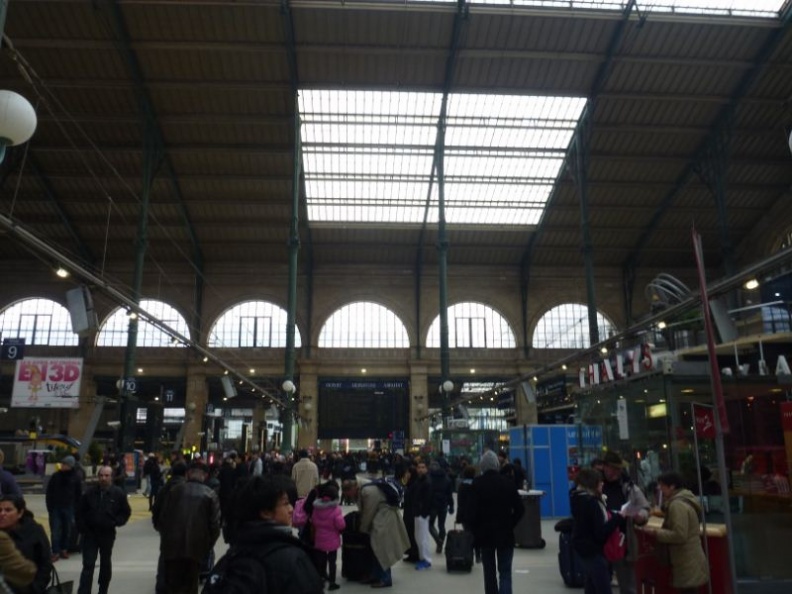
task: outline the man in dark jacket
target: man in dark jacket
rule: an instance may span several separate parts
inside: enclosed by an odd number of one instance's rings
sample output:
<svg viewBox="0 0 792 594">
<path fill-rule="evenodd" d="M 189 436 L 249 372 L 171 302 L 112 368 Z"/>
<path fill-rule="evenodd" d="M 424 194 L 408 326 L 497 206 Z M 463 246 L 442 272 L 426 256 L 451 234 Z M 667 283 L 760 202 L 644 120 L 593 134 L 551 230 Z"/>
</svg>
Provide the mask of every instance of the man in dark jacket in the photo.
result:
<svg viewBox="0 0 792 594">
<path fill-rule="evenodd" d="M 447 513 L 454 514 L 453 486 L 446 470 L 436 461 L 430 464 L 429 471 L 430 480 L 432 487 L 432 499 L 429 526 L 430 532 L 436 544 L 436 550 L 438 554 L 442 553 L 446 532 L 445 526 Z"/>
<path fill-rule="evenodd" d="M 123 490 L 112 484 L 112 469 L 108 466 L 101 466 L 98 470 L 98 484 L 88 489 L 81 497 L 76 510 L 76 520 L 77 528 L 83 536 L 83 566 L 80 578 L 78 594 L 90 594 L 92 585 L 97 553 L 100 557 L 99 584 L 99 594 L 107 594 L 112 572 L 112 562 L 111 557 L 116 534 L 116 528 L 125 525 L 131 515 L 131 511 L 126 494 Z"/>
<path fill-rule="evenodd" d="M 511 573 L 514 548 L 514 529 L 525 511 L 516 486 L 511 478 L 500 474 L 500 464 L 494 452 L 488 450 L 482 457 L 479 465 L 482 474 L 473 480 L 470 496 L 469 518 L 471 522 L 475 545 L 481 548 L 481 553 L 484 577 L 485 594 L 512 594 L 512 577 Z"/>
<path fill-rule="evenodd" d="M 62 459 L 60 469 L 51 476 L 46 491 L 46 507 L 49 515 L 52 549 L 52 562 L 56 561 L 61 557 L 65 559 L 69 558 L 68 549 L 71 532 L 75 519 L 75 508 L 82 494 L 82 484 L 78 475 L 74 469 L 76 463 L 74 456 L 68 455 Z"/>
<path fill-rule="evenodd" d="M 220 533 L 220 509 L 218 497 L 214 490 L 204 484 L 208 475 L 208 469 L 202 461 L 193 461 L 188 468 L 186 482 L 175 487 L 164 497 L 156 527 L 160 533 L 160 551 L 163 562 L 165 589 L 169 594 L 193 594 L 197 591 L 201 564 L 205 562 Z"/>
<path fill-rule="evenodd" d="M 151 452 L 143 466 L 143 476 L 147 478 L 149 482 L 149 511 L 153 509 L 153 504 L 156 499 L 163 484 L 163 477 L 157 454 Z"/>
<path fill-rule="evenodd" d="M 170 471 L 170 479 L 160 490 L 152 508 L 152 522 L 155 529 L 159 530 L 159 519 L 161 515 L 163 504 L 167 497 L 168 493 L 176 487 L 186 482 L 186 478 L 187 466 L 182 460 L 173 462 Z M 161 552 L 158 561 L 156 579 L 155 594 L 165 594 L 164 569 L 164 564 Z"/>
<path fill-rule="evenodd" d="M 426 462 L 420 461 L 416 465 L 417 479 L 411 488 L 414 515 L 415 519 L 415 538 L 418 548 L 419 561 L 416 565 L 416 570 L 424 570 L 432 567 L 431 548 L 431 536 L 429 526 L 432 504 L 432 486 L 428 474 Z"/>
</svg>

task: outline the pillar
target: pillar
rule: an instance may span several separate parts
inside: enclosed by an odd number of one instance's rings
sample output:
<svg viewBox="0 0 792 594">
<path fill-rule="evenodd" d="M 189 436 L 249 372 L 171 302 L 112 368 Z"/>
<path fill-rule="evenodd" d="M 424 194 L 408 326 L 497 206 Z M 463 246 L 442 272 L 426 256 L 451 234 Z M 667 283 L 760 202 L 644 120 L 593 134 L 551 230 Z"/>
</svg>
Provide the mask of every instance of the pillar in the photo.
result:
<svg viewBox="0 0 792 594">
<path fill-rule="evenodd" d="M 410 384 L 409 407 L 409 428 L 408 441 L 405 445 L 406 449 L 410 449 L 416 439 L 428 441 L 429 437 L 429 428 L 430 424 L 427 417 L 429 401 L 428 386 L 428 378 L 427 367 L 415 367 L 411 368 Z"/>
<path fill-rule="evenodd" d="M 188 372 L 185 402 L 185 425 L 182 449 L 191 449 L 194 445 L 198 451 L 201 444 L 201 435 L 204 425 L 204 419 L 209 393 L 205 373 L 191 370 Z"/>
<path fill-rule="evenodd" d="M 79 408 L 70 410 L 68 421 L 68 432 L 69 436 L 81 441 L 86 437 L 85 432 L 89 425 L 90 420 L 96 405 L 96 383 L 94 380 L 92 368 L 88 365 L 83 364 L 82 376 L 79 399 Z M 92 439 L 92 435 L 87 437 Z"/>
<path fill-rule="evenodd" d="M 300 392 L 298 413 L 300 417 L 299 430 L 297 441 L 298 448 L 303 449 L 317 448 L 318 425 L 318 375 L 313 371 L 305 371 L 301 370 L 299 381 Z"/>
</svg>

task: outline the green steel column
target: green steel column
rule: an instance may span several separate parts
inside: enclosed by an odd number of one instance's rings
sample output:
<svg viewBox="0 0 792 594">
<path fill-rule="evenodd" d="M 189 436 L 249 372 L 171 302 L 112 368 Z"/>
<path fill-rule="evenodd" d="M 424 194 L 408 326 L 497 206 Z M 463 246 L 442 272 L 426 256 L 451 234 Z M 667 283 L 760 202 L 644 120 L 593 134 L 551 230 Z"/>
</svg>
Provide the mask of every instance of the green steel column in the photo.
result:
<svg viewBox="0 0 792 594">
<path fill-rule="evenodd" d="M 576 145 L 576 173 L 581 213 L 581 230 L 583 238 L 583 244 L 582 248 L 584 260 L 587 294 L 589 337 L 591 345 L 597 344 L 600 340 L 597 322 L 597 311 L 595 295 L 593 263 L 593 245 L 591 237 L 587 177 L 587 155 L 588 143 L 582 139 L 586 134 L 585 130 L 579 128 L 575 141 Z"/>
<path fill-rule="evenodd" d="M 301 154 L 300 120 L 297 92 L 294 96 L 294 130 L 293 177 L 292 207 L 289 240 L 289 264 L 288 297 L 285 367 L 285 380 L 293 381 L 295 369 L 295 333 L 297 298 L 297 275 L 299 244 L 298 220 L 299 212 L 299 189 Z M 286 400 L 287 405 L 282 412 L 283 432 L 283 438 L 281 445 L 283 451 L 291 451 L 293 447 L 292 433 L 295 407 L 292 400 L 293 394 L 286 393 Z"/>
<path fill-rule="evenodd" d="M 144 167 L 140 201 L 140 209 L 138 225 L 134 272 L 131 297 L 137 305 L 140 301 L 146 252 L 147 246 L 148 216 L 151 188 L 161 153 L 151 126 L 147 122 L 145 133 Z M 134 450 L 134 439 L 136 424 L 137 396 L 129 391 L 125 381 L 120 388 L 120 423 L 117 448 L 119 453 L 128 452 Z M 136 345 L 138 332 L 138 318 L 134 317 L 129 319 L 127 344 L 124 357 L 123 380 L 134 377 L 135 372 Z"/>
<path fill-rule="evenodd" d="M 4 29 L 8 7 L 8 0 L 0 0 L 0 45 L 2 45 L 2 36 L 4 32 Z"/>
<path fill-rule="evenodd" d="M 446 234 L 445 203 L 444 157 L 445 117 L 445 96 L 438 125 L 437 146 L 438 216 L 438 257 L 439 291 L 440 339 L 440 349 L 442 404 L 443 423 L 444 427 L 450 413 L 449 406 L 449 396 L 443 386 L 444 382 L 450 379 L 450 361 L 449 338 L 447 303 L 447 262 L 448 242 Z"/>
</svg>

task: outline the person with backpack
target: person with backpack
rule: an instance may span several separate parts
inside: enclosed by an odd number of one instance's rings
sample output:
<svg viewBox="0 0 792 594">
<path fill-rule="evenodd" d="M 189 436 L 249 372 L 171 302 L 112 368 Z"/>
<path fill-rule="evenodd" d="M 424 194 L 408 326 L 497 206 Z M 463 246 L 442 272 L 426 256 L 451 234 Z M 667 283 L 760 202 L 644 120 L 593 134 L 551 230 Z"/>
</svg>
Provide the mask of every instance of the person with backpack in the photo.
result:
<svg viewBox="0 0 792 594">
<path fill-rule="evenodd" d="M 252 477 L 238 488 L 235 500 L 235 527 L 236 537 L 228 551 L 217 563 L 207 578 L 201 594 L 322 594 L 323 583 L 306 548 L 291 532 L 293 503 L 297 491 L 294 482 L 286 475 L 265 475 Z"/>
<path fill-rule="evenodd" d="M 387 588 L 392 586 L 392 576 L 391 567 L 398 561 L 402 559 L 403 553 L 409 546 L 410 542 L 399 511 L 399 506 L 403 496 L 400 483 L 389 479 L 372 481 L 360 486 L 356 483 L 352 486 L 349 496 L 358 501 L 360 516 L 360 531 L 369 535 L 373 553 L 370 577 L 361 583 L 368 583 L 373 588 Z"/>
</svg>

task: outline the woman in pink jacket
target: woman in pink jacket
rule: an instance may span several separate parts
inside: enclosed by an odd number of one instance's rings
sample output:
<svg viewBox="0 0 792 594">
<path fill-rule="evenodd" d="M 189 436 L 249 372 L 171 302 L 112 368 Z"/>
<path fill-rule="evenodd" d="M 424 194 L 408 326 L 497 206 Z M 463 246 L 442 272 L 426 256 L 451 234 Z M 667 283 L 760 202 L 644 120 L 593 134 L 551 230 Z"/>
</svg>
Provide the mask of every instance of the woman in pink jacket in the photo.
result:
<svg viewBox="0 0 792 594">
<path fill-rule="evenodd" d="M 317 571 L 329 581 L 328 591 L 338 590 L 340 586 L 336 583 L 337 565 L 337 552 L 341 545 L 341 534 L 345 528 L 345 523 L 339 500 L 339 487 L 333 480 L 316 487 L 306 498 L 303 510 L 312 525 L 314 556 Z"/>
</svg>

